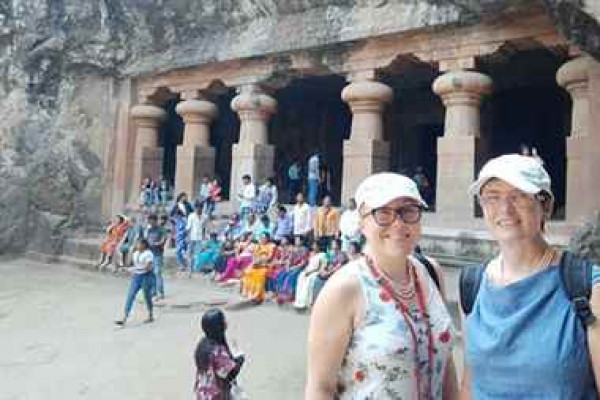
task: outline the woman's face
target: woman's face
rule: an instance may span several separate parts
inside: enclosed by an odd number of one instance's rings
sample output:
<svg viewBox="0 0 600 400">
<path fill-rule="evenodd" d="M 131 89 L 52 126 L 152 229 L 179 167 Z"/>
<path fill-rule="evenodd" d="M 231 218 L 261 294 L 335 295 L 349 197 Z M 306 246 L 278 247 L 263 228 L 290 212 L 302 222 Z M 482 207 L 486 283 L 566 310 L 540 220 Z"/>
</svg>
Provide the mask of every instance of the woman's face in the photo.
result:
<svg viewBox="0 0 600 400">
<path fill-rule="evenodd" d="M 484 185 L 480 193 L 479 199 L 483 210 L 485 223 L 497 241 L 532 239 L 542 234 L 542 224 L 546 216 L 542 203 L 534 197 L 499 179 L 495 179 Z"/>
<path fill-rule="evenodd" d="M 267 236 L 263 234 L 262 236 L 261 234 L 259 240 L 261 245 L 267 244 L 268 240 L 268 237 Z"/>
<path fill-rule="evenodd" d="M 406 223 L 397 215 L 392 223 L 388 226 L 383 226 L 377 222 L 373 214 L 370 209 L 361 210 L 362 220 L 362 231 L 366 238 L 367 244 L 374 252 L 387 258 L 394 257 L 404 257 L 409 254 L 412 253 L 421 235 L 421 225 L 420 220 L 413 223 Z M 388 203 L 381 208 L 390 212 L 393 210 L 406 210 L 413 210 L 420 205 L 414 199 L 408 198 L 398 198 Z"/>
</svg>

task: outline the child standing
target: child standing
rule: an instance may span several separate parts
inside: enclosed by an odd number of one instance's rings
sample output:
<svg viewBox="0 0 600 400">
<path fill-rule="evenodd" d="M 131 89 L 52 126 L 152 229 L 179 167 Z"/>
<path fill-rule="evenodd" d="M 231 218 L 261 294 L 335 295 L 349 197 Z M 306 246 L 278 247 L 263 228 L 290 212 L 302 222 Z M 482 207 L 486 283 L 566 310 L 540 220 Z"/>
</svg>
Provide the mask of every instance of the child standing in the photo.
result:
<svg viewBox="0 0 600 400">
<path fill-rule="evenodd" d="M 231 398 L 231 388 L 244 362 L 244 355 L 233 356 L 227 342 L 225 333 L 227 326 L 223 312 L 218 309 L 210 309 L 203 315 L 201 323 L 204 334 L 195 351 L 194 357 L 197 370 L 194 391 L 197 400 L 226 400 Z"/>
<path fill-rule="evenodd" d="M 153 307 L 151 293 L 154 280 L 152 269 L 153 256 L 148 243 L 145 239 L 141 238 L 136 242 L 136 250 L 133 254 L 133 267 L 127 269 L 132 273 L 132 278 L 127 296 L 124 315 L 122 319 L 115 322 L 118 325 L 123 326 L 128 318 L 136 296 L 141 288 L 143 291 L 148 313 L 148 318 L 144 321 L 147 323 L 153 322 Z"/>
</svg>

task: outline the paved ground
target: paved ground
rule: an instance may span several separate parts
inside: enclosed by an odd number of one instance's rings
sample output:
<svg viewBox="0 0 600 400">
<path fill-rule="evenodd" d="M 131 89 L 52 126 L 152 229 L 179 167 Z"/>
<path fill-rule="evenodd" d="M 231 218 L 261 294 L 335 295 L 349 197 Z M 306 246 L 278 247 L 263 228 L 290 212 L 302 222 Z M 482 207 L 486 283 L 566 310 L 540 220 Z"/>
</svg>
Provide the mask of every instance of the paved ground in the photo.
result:
<svg viewBox="0 0 600 400">
<path fill-rule="evenodd" d="M 234 297 L 230 290 L 219 289 L 200 280 L 167 280 L 171 306 L 156 310 L 156 323 L 147 325 L 140 323 L 145 316 L 143 304 L 137 304 L 131 323 L 124 329 L 115 328 L 112 321 L 121 315 L 128 283 L 126 279 L 80 270 L 73 267 L 38 263 L 26 260 L 0 260 L 0 392 L 0 400 L 83 399 L 173 400 L 190 399 L 193 380 L 192 352 L 199 337 L 199 318 L 206 302 L 220 302 Z M 230 340 L 235 340 L 247 356 L 247 363 L 241 375 L 241 381 L 251 399 L 301 399 L 305 379 L 307 316 L 272 305 L 227 311 Z"/>
</svg>

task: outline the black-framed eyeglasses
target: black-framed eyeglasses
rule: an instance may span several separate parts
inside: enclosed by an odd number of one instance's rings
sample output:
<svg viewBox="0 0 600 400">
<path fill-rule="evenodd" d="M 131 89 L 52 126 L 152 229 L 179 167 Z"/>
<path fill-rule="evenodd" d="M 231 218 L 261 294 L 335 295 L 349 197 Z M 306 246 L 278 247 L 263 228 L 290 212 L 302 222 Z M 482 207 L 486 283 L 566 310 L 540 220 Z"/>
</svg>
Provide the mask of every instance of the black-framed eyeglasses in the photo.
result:
<svg viewBox="0 0 600 400">
<path fill-rule="evenodd" d="M 372 215 L 376 223 L 381 226 L 389 226 L 393 224 L 398 217 L 403 222 L 407 224 L 414 224 L 420 221 L 422 214 L 424 208 L 420 205 L 415 204 L 413 205 L 406 205 L 398 208 L 384 207 L 386 206 L 373 209 L 367 213 Z"/>
</svg>

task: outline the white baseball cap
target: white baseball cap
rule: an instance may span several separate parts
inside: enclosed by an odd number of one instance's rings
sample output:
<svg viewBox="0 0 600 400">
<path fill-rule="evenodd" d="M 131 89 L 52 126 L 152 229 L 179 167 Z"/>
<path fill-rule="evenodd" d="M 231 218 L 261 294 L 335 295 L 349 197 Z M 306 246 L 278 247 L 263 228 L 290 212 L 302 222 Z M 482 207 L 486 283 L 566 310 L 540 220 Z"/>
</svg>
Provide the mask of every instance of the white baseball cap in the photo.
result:
<svg viewBox="0 0 600 400">
<path fill-rule="evenodd" d="M 425 207 L 428 207 L 419 192 L 416 184 L 412 179 L 400 174 L 388 172 L 384 172 L 371 175 L 361 182 L 356 191 L 355 198 L 358 209 L 364 204 L 371 209 L 381 207 L 390 202 L 398 198 L 407 197 L 415 200 Z"/>
<path fill-rule="evenodd" d="M 540 162 L 534 158 L 517 154 L 507 154 L 492 159 L 487 162 L 480 171 L 477 179 L 469 188 L 469 195 L 479 195 L 482 188 L 488 181 L 495 178 L 500 179 L 522 191 L 529 194 L 537 194 L 544 191 L 553 197 L 551 189 L 551 180 L 549 175 Z"/>
</svg>

